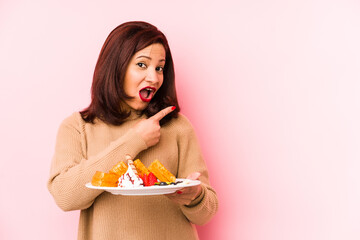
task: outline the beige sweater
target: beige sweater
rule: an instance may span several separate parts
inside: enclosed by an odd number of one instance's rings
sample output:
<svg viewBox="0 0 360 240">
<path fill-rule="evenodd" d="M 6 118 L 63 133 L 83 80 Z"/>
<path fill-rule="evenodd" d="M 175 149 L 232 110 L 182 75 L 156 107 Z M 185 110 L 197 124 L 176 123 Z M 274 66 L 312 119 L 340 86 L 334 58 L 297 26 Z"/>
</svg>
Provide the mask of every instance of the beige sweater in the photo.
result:
<svg viewBox="0 0 360 240">
<path fill-rule="evenodd" d="M 53 196 L 58 206 L 65 211 L 76 210 L 81 210 L 79 223 L 78 238 L 86 240 L 97 239 L 111 240 L 122 239 L 131 240 L 160 239 L 198 239 L 196 229 L 193 224 L 202 225 L 209 221 L 217 211 L 218 203 L 215 191 L 209 184 L 207 167 L 202 157 L 195 133 L 189 121 L 182 115 L 172 120 L 161 128 L 161 138 L 159 143 L 152 147 L 148 148 L 143 140 L 132 128 L 142 117 L 133 117 L 125 123 L 119 126 L 108 125 L 98 120 L 93 124 L 84 122 L 79 113 L 75 113 L 62 122 L 58 132 L 54 157 L 53 157 L 48 184 L 48 189 Z M 179 206 L 163 195 L 153 196 L 131 196 L 113 195 L 107 192 L 85 188 L 85 184 L 91 181 L 93 174 L 97 171 L 108 172 L 119 160 L 125 160 L 125 154 L 130 154 L 135 159 L 139 158 L 147 167 L 154 159 L 159 159 L 162 164 L 178 178 L 185 178 L 191 173 L 197 171 L 201 173 L 202 193 L 189 206 Z"/>
</svg>

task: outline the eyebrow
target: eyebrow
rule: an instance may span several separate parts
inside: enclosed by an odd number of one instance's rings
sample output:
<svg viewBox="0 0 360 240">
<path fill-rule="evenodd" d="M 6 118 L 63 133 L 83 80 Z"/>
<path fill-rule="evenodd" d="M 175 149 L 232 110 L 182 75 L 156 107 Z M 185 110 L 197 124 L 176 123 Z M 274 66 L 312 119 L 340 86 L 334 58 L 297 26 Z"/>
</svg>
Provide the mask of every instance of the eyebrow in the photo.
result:
<svg viewBox="0 0 360 240">
<path fill-rule="evenodd" d="M 141 58 L 148 58 L 146 59 L 152 60 L 152 58 L 148 56 L 140 55 L 141 56 L 136 57 L 136 59 Z M 165 62 L 165 59 L 162 59 L 158 62 Z"/>
</svg>

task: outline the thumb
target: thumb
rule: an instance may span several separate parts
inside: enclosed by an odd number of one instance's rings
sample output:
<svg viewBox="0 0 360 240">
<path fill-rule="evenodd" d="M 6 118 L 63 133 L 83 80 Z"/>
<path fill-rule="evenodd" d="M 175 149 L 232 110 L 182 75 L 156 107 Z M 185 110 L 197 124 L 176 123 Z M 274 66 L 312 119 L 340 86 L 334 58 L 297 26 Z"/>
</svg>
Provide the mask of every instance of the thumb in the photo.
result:
<svg viewBox="0 0 360 240">
<path fill-rule="evenodd" d="M 189 175 L 188 175 L 187 179 L 194 180 L 196 180 L 202 175 L 198 172 L 194 172 L 192 173 Z"/>
</svg>

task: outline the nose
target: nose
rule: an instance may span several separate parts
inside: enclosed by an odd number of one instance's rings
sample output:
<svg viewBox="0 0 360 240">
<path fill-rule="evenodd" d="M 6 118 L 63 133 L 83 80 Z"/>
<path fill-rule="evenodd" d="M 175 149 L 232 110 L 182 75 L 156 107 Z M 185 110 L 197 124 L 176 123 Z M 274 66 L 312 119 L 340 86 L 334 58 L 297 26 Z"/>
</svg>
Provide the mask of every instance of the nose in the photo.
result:
<svg viewBox="0 0 360 240">
<path fill-rule="evenodd" d="M 145 80 L 148 82 L 154 83 L 158 83 L 160 80 L 159 75 L 155 69 L 148 69 L 147 74 Z"/>
</svg>

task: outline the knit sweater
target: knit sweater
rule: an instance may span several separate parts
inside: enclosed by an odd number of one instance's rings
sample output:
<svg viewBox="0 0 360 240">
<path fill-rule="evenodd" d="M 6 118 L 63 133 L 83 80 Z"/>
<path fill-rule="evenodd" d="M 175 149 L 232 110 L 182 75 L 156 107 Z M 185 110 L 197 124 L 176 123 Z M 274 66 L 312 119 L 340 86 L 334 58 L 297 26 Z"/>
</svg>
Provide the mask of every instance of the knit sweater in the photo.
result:
<svg viewBox="0 0 360 240">
<path fill-rule="evenodd" d="M 78 231 L 78 239 L 85 240 L 109 240 L 124 239 L 128 240 L 165 239 L 198 239 L 195 225 L 202 225 L 208 222 L 216 213 L 218 206 L 218 202 L 215 190 L 210 186 L 207 168 L 202 156 L 196 135 L 190 123 L 185 116 L 181 114 L 161 127 L 161 137 L 159 143 L 148 148 L 143 139 L 132 127 L 144 117 L 135 117 L 133 113 L 129 120 L 119 126 L 109 125 L 97 119 L 94 123 L 86 123 L 81 117 L 80 113 L 76 112 L 62 122 L 59 128 L 56 141 L 55 153 L 52 161 L 48 188 L 58 206 L 64 211 L 81 210 Z M 140 159 L 145 166 L 149 166 L 152 161 L 157 159 L 172 173 L 178 178 L 185 178 L 191 173 L 196 171 L 201 173 L 201 194 L 188 205 L 178 205 L 163 195 L 145 196 L 132 196 L 114 195 L 105 191 L 85 188 L 85 184 L 91 181 L 92 177 L 96 171 L 107 172 L 120 161 L 125 161 L 125 154 L 131 155 L 135 159 Z"/>
</svg>

